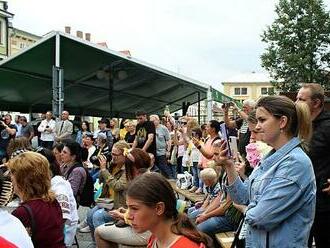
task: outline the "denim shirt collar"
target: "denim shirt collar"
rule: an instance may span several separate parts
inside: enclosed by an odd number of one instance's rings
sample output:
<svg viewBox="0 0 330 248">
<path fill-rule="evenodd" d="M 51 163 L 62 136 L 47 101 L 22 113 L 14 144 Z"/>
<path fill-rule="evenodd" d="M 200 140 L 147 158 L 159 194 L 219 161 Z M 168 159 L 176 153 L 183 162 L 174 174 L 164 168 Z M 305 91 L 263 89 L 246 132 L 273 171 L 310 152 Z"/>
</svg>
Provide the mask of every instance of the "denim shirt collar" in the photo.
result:
<svg viewBox="0 0 330 248">
<path fill-rule="evenodd" d="M 287 154 L 296 147 L 300 145 L 301 143 L 300 139 L 296 137 L 293 137 L 290 141 L 281 147 L 281 148 L 276 151 L 274 149 L 270 152 L 267 155 L 261 162 L 260 166 L 259 166 L 261 170 L 266 170 L 270 167 L 276 163 Z"/>
</svg>

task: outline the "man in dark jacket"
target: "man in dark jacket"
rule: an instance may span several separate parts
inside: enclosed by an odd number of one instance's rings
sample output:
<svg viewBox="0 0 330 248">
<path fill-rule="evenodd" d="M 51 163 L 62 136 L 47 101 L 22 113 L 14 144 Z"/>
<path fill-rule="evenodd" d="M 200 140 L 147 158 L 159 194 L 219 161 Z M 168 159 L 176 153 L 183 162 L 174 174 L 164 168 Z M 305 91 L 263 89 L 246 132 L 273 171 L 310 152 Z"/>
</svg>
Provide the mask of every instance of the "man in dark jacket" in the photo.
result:
<svg viewBox="0 0 330 248">
<path fill-rule="evenodd" d="M 304 84 L 302 88 L 299 91 L 297 97 L 297 101 L 303 101 L 307 103 L 310 109 L 313 128 L 313 133 L 308 153 L 312 161 L 317 184 L 316 201 L 316 213 L 314 223 L 311 232 L 310 242 L 309 246 L 311 247 L 312 237 L 314 237 L 317 248 L 324 247 L 330 247 L 330 236 L 328 232 L 330 221 L 330 141 L 330 112 L 324 109 L 324 91 L 321 85 L 313 83 L 308 84 Z"/>
</svg>

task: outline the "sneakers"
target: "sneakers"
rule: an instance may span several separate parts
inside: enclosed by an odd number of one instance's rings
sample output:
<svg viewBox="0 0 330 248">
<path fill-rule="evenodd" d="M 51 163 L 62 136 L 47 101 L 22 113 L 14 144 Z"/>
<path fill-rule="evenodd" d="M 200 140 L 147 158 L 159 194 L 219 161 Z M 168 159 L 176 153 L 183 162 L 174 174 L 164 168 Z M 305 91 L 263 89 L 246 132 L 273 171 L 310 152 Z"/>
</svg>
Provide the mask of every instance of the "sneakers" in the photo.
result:
<svg viewBox="0 0 330 248">
<path fill-rule="evenodd" d="M 198 188 L 195 192 L 196 194 L 200 194 L 203 193 L 203 192 L 202 188 Z"/>
<path fill-rule="evenodd" d="M 78 228 L 79 232 L 86 233 L 90 232 L 91 231 L 89 226 L 88 225 L 86 221 L 86 218 L 85 220 L 81 222 L 78 226 Z"/>
<path fill-rule="evenodd" d="M 79 232 L 83 233 L 87 233 L 91 232 L 91 230 L 89 226 L 86 226 L 86 227 L 79 229 Z"/>
<path fill-rule="evenodd" d="M 198 189 L 196 186 L 193 186 L 190 190 L 189 188 L 189 192 L 193 193 L 194 192 Z"/>
</svg>

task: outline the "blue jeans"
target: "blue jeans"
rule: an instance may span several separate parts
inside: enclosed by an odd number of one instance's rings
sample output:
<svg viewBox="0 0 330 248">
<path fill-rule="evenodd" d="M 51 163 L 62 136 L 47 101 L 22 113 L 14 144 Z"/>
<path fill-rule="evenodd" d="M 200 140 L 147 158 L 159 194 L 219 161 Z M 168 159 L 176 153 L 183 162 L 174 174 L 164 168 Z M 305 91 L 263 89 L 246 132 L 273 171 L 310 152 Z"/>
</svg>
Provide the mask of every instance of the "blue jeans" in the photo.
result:
<svg viewBox="0 0 330 248">
<path fill-rule="evenodd" d="M 192 171 L 193 179 L 194 177 L 193 182 L 193 186 L 197 187 L 198 189 L 199 185 L 199 173 L 198 169 L 199 170 L 197 166 L 198 166 L 198 162 L 193 162 L 193 166 L 191 167 Z"/>
<path fill-rule="evenodd" d="M 97 207 L 99 206 L 95 206 L 95 207 L 89 210 L 87 214 L 87 223 L 88 225 L 91 229 L 93 238 L 94 236 L 94 232 L 97 227 L 108 222 L 113 220 L 113 218 L 102 208 Z"/>
<path fill-rule="evenodd" d="M 205 211 L 200 208 L 192 207 L 191 206 L 188 210 L 187 215 L 189 219 L 196 219 L 198 215 L 202 213 L 203 212 Z"/>
<path fill-rule="evenodd" d="M 197 225 L 197 229 L 211 236 L 217 233 L 222 232 L 231 231 L 235 231 L 237 227 L 237 226 L 232 223 L 225 215 L 221 216 L 212 217 Z"/>
<path fill-rule="evenodd" d="M 155 163 L 159 170 L 160 170 L 161 174 L 165 176 L 166 178 L 170 178 L 172 173 L 170 168 L 167 162 L 166 156 L 164 155 L 160 155 L 162 156 L 156 156 L 156 158 Z"/>
</svg>

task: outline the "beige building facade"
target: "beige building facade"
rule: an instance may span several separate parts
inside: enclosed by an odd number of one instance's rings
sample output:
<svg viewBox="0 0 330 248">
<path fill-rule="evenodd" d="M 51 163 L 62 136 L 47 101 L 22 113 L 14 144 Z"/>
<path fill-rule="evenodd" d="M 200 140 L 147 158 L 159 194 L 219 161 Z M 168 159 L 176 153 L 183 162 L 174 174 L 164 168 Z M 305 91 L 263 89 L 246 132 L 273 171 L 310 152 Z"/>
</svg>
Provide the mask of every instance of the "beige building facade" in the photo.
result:
<svg viewBox="0 0 330 248">
<path fill-rule="evenodd" d="M 271 82 L 271 78 L 265 73 L 259 73 L 251 72 L 253 73 L 240 74 L 228 79 L 222 83 L 223 87 L 223 93 L 232 97 L 233 98 L 243 101 L 246 99 L 250 99 L 257 100 L 261 97 L 267 95 L 274 94 L 274 88 Z"/>
<path fill-rule="evenodd" d="M 40 39 L 43 37 L 38 36 L 28 32 L 15 28 L 11 28 L 10 30 L 10 34 L 9 55 L 13 55 L 19 51 L 23 49 L 32 45 Z"/>
</svg>

